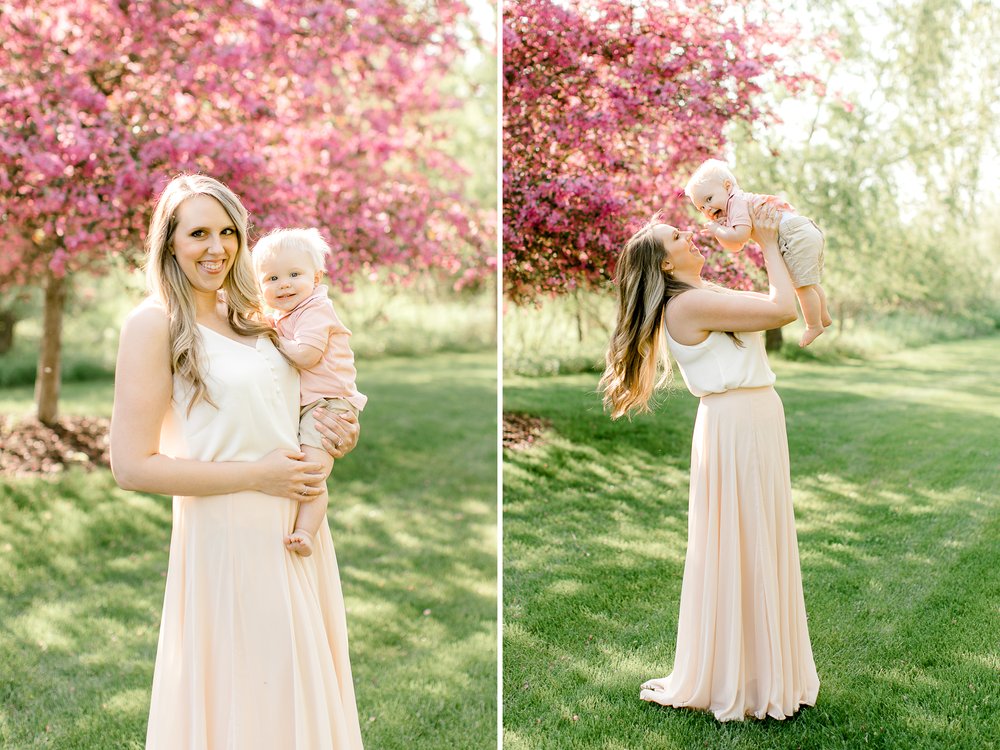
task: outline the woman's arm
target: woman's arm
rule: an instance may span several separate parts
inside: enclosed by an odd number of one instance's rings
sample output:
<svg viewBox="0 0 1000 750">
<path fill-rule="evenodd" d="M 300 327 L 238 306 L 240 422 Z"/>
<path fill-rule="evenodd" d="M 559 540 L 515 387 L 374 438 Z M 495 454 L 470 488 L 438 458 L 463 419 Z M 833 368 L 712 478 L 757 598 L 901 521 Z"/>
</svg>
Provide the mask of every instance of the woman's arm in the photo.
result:
<svg viewBox="0 0 1000 750">
<path fill-rule="evenodd" d="M 693 290 L 679 295 L 671 304 L 672 311 L 671 336 L 678 341 L 689 345 L 700 342 L 711 331 L 747 332 L 773 329 L 792 322 L 797 318 L 794 288 L 777 246 L 774 231 L 760 239 L 769 281 L 769 291 L 766 296 L 758 293 L 742 293 L 722 294 L 706 290 Z"/>
<path fill-rule="evenodd" d="M 124 489 L 170 495 L 195 496 L 223 494 L 249 490 L 300 500 L 311 499 L 319 494 L 323 476 L 318 465 L 297 460 L 301 455 L 298 451 L 278 450 L 255 462 L 213 462 L 172 458 L 159 453 L 160 429 L 172 397 L 172 383 L 168 323 L 165 313 L 155 305 L 145 304 L 129 315 L 122 328 L 116 370 L 114 403 L 111 424 L 111 468 L 117 483 Z"/>
</svg>

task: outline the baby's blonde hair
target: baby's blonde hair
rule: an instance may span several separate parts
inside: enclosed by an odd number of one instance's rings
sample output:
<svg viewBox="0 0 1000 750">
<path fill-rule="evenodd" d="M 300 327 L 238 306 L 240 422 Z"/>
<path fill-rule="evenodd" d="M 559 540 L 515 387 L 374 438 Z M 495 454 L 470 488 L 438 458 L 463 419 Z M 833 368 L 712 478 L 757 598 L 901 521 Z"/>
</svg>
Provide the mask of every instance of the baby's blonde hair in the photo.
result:
<svg viewBox="0 0 1000 750">
<path fill-rule="evenodd" d="M 738 183 L 732 171 L 726 162 L 716 159 L 708 159 L 701 164 L 690 177 L 684 189 L 685 194 L 691 199 L 694 188 L 704 183 L 714 179 L 724 182 L 728 180 L 732 183 L 733 189 L 738 189 Z"/>
<path fill-rule="evenodd" d="M 255 271 L 258 275 L 264 260 L 279 253 L 294 249 L 305 251 L 313 264 L 313 271 L 323 271 L 325 266 L 325 258 L 331 254 L 331 248 L 316 228 L 294 228 L 292 229 L 275 229 L 259 239 L 255 245 L 251 254 Z"/>
</svg>

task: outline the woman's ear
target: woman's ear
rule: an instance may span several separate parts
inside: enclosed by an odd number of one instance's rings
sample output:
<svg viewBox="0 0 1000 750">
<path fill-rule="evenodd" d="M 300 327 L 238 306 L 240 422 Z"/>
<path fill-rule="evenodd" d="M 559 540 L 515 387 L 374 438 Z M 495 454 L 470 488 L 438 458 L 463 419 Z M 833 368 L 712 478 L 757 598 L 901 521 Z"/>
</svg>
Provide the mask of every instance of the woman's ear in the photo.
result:
<svg viewBox="0 0 1000 750">
<path fill-rule="evenodd" d="M 664 259 L 661 263 L 661 271 L 665 273 L 669 273 L 673 268 L 672 264 L 668 258 L 664 258 Z"/>
</svg>

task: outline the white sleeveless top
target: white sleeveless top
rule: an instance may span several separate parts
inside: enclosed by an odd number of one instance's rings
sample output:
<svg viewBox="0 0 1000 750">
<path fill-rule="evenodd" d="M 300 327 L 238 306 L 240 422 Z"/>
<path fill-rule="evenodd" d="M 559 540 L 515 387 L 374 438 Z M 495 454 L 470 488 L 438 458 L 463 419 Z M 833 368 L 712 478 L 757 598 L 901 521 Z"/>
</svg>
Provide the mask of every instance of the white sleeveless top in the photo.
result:
<svg viewBox="0 0 1000 750">
<path fill-rule="evenodd" d="M 725 332 L 712 331 L 704 341 L 694 345 L 681 344 L 672 339 L 665 324 L 663 328 L 671 355 L 677 362 L 686 386 L 693 395 L 700 397 L 739 388 L 749 388 L 773 385 L 776 378 L 769 365 L 764 346 L 763 332 L 745 332 L 736 334 L 745 346 L 739 348 Z"/>
<path fill-rule="evenodd" d="M 209 461 L 255 461 L 277 448 L 298 450 L 299 376 L 295 368 L 288 364 L 265 336 L 259 337 L 253 346 L 235 341 L 198 323 L 198 329 L 203 346 L 207 390 L 215 406 L 202 399 L 187 414 L 191 386 L 175 376 L 172 407 L 168 412 L 161 429 L 161 450 L 168 456 Z"/>
</svg>

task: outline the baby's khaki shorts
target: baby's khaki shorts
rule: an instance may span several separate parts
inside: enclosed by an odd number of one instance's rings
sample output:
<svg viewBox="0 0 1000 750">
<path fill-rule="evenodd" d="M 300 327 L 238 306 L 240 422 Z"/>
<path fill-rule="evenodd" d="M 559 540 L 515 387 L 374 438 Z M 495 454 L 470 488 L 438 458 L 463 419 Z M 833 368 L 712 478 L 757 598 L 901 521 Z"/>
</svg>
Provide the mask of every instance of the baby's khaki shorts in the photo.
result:
<svg viewBox="0 0 1000 750">
<path fill-rule="evenodd" d="M 357 415 L 359 411 L 346 400 L 337 398 L 322 398 L 300 408 L 300 424 L 298 437 L 300 444 L 322 449 L 322 436 L 317 429 L 314 414 L 315 409 L 323 407 L 333 412 L 340 412 L 349 411 Z"/>
<path fill-rule="evenodd" d="M 778 232 L 778 245 L 789 272 L 795 288 L 816 284 L 820 283 L 823 269 L 825 239 L 821 231 L 811 219 L 798 215 L 792 215 L 781 222 Z"/>
</svg>

